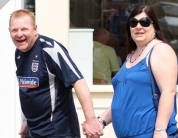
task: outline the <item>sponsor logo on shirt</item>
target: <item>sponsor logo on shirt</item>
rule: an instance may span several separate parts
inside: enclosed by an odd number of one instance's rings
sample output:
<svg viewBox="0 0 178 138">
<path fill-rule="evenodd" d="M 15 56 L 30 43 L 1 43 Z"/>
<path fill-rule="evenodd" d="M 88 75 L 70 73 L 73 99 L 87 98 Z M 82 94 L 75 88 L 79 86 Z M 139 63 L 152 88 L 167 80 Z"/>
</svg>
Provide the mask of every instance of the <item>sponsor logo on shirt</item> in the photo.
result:
<svg viewBox="0 0 178 138">
<path fill-rule="evenodd" d="M 35 88 L 39 87 L 39 79 L 36 77 L 23 77 L 17 76 L 19 85 L 19 87 L 33 88 Z"/>
<path fill-rule="evenodd" d="M 38 61 L 34 60 L 33 60 L 32 64 L 31 69 L 33 72 L 37 72 L 38 71 L 39 63 Z"/>
</svg>

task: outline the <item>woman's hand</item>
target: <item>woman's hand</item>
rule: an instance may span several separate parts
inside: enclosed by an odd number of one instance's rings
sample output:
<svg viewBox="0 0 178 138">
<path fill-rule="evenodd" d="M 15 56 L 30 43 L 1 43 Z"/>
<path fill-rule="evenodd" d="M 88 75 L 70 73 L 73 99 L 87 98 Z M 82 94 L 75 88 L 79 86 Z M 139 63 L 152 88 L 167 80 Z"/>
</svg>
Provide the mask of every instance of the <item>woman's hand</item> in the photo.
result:
<svg viewBox="0 0 178 138">
<path fill-rule="evenodd" d="M 99 137 L 103 135 L 102 129 L 103 131 L 103 127 L 97 120 L 96 118 L 96 122 L 97 121 L 95 125 L 91 126 L 89 126 L 89 124 L 85 121 L 81 124 L 82 126 L 83 134 L 86 135 L 86 138 L 101 138 Z M 100 128 L 97 128 L 98 127 Z"/>
</svg>

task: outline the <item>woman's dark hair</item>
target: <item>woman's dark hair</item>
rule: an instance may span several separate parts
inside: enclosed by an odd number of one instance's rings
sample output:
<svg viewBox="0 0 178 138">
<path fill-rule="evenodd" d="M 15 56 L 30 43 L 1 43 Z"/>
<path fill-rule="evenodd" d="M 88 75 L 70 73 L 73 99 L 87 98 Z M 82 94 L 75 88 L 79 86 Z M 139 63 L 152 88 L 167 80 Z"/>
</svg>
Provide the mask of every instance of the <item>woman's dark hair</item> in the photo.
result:
<svg viewBox="0 0 178 138">
<path fill-rule="evenodd" d="M 138 5 L 131 13 L 128 19 L 127 20 L 125 28 L 126 40 L 126 53 L 127 55 L 132 51 L 136 49 L 137 47 L 134 41 L 132 40 L 130 32 L 130 27 L 129 23 L 130 19 L 143 12 L 146 13 L 147 16 L 153 21 L 153 25 L 155 29 L 156 33 L 155 31 L 155 37 L 158 39 L 164 41 L 162 42 L 167 42 L 162 31 L 161 30 L 159 25 L 158 20 L 155 13 L 152 8 L 148 5 Z"/>
</svg>

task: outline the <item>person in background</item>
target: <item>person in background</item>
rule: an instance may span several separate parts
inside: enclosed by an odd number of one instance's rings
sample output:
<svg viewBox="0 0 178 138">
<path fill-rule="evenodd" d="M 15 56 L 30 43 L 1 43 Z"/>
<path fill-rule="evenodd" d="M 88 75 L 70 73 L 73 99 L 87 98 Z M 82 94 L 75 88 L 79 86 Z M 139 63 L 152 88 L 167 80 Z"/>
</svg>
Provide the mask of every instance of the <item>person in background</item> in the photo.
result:
<svg viewBox="0 0 178 138">
<path fill-rule="evenodd" d="M 153 10 L 150 6 L 146 5 L 139 5 L 132 11 L 129 17 L 125 28 L 126 36 L 127 58 L 119 71 L 112 80 L 112 84 L 114 89 L 114 95 L 112 101 L 111 107 L 108 109 L 98 117 L 98 121 L 105 127 L 112 122 L 116 137 L 121 138 L 177 138 L 178 136 L 177 122 L 175 118 L 177 113 L 176 104 L 176 91 L 177 69 L 177 60 L 176 55 L 173 49 L 168 45 L 160 28 L 158 20 Z M 155 107 L 152 96 L 152 89 L 151 80 L 149 72 L 148 61 L 149 56 L 152 56 L 150 58 L 151 69 L 153 73 L 155 84 L 156 93 L 158 94 L 159 99 L 158 109 Z M 84 131 L 84 135 L 88 133 Z M 152 54 L 150 55 L 150 51 Z"/>
<path fill-rule="evenodd" d="M 81 73 L 75 64 L 69 56 L 68 52 L 62 44 L 51 38 L 38 34 L 37 30 L 37 26 L 35 23 L 35 18 L 33 13 L 26 9 L 22 9 L 13 12 L 10 17 L 9 24 L 9 31 L 13 42 L 17 48 L 15 54 L 15 61 L 17 69 L 16 72 L 17 77 L 19 86 L 19 91 L 21 107 L 25 118 L 20 132 L 21 138 L 27 137 L 32 138 L 80 138 L 80 132 L 78 119 L 73 99 L 72 92 L 72 88 L 74 88 L 83 110 L 86 121 L 85 122 L 85 130 L 93 137 L 100 135 L 102 135 L 102 131 L 98 122 L 95 116 L 91 96 L 87 85 Z M 28 129 L 29 136 L 25 136 L 27 132 Z"/>
<path fill-rule="evenodd" d="M 113 34 L 117 35 L 119 42 L 119 48 L 116 53 L 117 53 L 117 55 L 121 58 L 122 62 L 124 62 L 126 58 L 126 46 L 125 48 L 126 37 L 124 32 L 124 28 L 126 24 L 126 22 L 128 18 L 130 13 L 128 11 L 126 7 L 126 5 L 122 4 L 113 4 L 113 6 L 111 10 L 112 12 L 112 14 L 110 18 L 110 23 L 109 32 Z"/>
<path fill-rule="evenodd" d="M 96 84 L 110 84 L 111 82 L 111 78 L 116 74 L 119 69 L 119 66 L 117 56 L 115 50 L 111 47 L 107 46 L 107 45 L 109 38 L 109 33 L 104 27 L 100 27 L 94 30 L 94 36 L 93 41 L 94 39 L 93 46 L 94 44 L 93 51 L 93 83 Z"/>
<path fill-rule="evenodd" d="M 112 47 L 115 51 L 116 53 L 118 51 L 119 47 L 119 41 L 117 36 L 113 34 L 110 33 L 110 38 L 109 39 L 108 46 Z M 121 67 L 122 65 L 122 61 L 121 57 L 116 54 L 118 59 L 119 66 Z"/>
</svg>

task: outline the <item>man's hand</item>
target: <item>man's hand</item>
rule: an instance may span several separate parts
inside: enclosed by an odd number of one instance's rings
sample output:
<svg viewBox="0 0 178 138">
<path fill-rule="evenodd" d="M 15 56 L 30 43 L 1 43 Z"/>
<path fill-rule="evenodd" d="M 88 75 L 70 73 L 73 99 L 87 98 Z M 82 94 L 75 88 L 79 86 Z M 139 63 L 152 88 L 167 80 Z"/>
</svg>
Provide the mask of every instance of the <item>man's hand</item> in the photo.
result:
<svg viewBox="0 0 178 138">
<path fill-rule="evenodd" d="M 99 137 L 103 135 L 103 131 L 102 130 L 103 128 L 96 118 L 95 118 L 89 121 L 85 121 L 82 123 L 83 129 L 83 134 L 86 135 L 87 138 L 101 138 Z"/>
<path fill-rule="evenodd" d="M 21 128 L 20 133 L 19 131 L 20 138 L 25 138 L 26 133 L 28 128 L 27 123 L 27 121 L 24 121 Z"/>
</svg>

